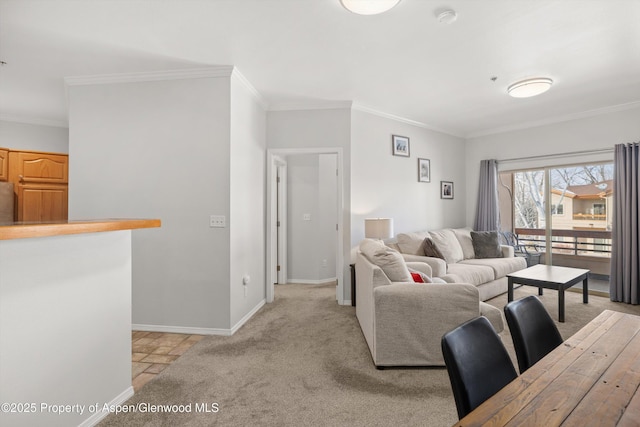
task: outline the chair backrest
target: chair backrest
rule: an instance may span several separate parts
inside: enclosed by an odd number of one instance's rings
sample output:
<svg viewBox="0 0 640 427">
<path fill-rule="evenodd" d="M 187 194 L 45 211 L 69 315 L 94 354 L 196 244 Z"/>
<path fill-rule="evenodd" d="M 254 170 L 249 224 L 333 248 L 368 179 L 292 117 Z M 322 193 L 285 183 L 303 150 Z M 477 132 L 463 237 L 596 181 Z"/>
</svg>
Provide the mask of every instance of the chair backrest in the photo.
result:
<svg viewBox="0 0 640 427">
<path fill-rule="evenodd" d="M 520 373 L 522 373 L 562 343 L 563 340 L 553 320 L 541 302 L 534 294 L 522 299 L 513 301 L 507 304 L 504 309 L 505 315 L 511 334 L 518 362 Z"/>
<path fill-rule="evenodd" d="M 461 325 L 444 335 L 441 342 L 444 359 L 451 383 L 459 418 L 462 418 L 518 376 L 508 353 L 501 340 L 486 317 L 477 317 Z"/>
</svg>

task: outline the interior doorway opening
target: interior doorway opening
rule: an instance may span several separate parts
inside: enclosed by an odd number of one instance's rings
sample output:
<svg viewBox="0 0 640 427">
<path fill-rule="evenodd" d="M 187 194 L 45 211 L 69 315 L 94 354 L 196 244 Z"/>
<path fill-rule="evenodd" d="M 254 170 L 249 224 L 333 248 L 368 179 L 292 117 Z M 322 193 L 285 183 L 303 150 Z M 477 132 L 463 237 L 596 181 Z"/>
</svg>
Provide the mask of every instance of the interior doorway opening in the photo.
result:
<svg viewBox="0 0 640 427">
<path fill-rule="evenodd" d="M 269 202 L 267 213 L 267 272 L 266 295 L 267 302 L 272 302 L 274 298 L 274 285 L 293 282 L 300 283 L 320 283 L 336 281 L 336 298 L 340 304 L 344 304 L 343 264 L 343 174 L 342 151 L 339 147 L 326 149 L 280 149 L 268 150 L 267 167 L 268 182 L 267 195 Z"/>
</svg>

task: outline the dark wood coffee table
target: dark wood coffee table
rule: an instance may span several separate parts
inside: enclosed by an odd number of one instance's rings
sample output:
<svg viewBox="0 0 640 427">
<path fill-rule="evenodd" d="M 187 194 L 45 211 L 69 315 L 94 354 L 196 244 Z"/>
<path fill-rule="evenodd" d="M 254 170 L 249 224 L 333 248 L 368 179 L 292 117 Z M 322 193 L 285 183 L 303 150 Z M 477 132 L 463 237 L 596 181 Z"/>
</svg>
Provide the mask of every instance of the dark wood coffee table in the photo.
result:
<svg viewBox="0 0 640 427">
<path fill-rule="evenodd" d="M 564 293 L 566 289 L 582 281 L 583 283 L 583 302 L 588 304 L 588 276 L 589 270 L 565 267 L 542 265 L 536 265 L 507 275 L 508 279 L 508 302 L 513 301 L 513 284 L 520 284 L 532 286 L 537 286 L 539 289 L 538 295 L 543 295 L 543 288 L 558 290 L 558 306 L 559 314 L 558 318 L 559 322 L 564 322 L 564 314 L 565 302 Z"/>
</svg>

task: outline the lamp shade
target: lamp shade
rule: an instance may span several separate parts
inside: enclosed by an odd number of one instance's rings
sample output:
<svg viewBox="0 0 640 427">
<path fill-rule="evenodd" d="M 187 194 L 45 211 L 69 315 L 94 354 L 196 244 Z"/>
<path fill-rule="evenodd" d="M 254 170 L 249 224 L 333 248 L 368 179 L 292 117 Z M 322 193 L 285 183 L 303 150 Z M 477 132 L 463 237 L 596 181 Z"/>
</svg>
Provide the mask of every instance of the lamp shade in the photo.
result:
<svg viewBox="0 0 640 427">
<path fill-rule="evenodd" d="M 373 15 L 385 12 L 389 10 L 398 4 L 400 0 L 340 0 L 343 6 L 348 10 L 354 13 L 362 15 Z"/>
<path fill-rule="evenodd" d="M 385 239 L 393 237 L 393 218 L 369 218 L 365 220 L 365 238 L 381 239 Z"/>
</svg>

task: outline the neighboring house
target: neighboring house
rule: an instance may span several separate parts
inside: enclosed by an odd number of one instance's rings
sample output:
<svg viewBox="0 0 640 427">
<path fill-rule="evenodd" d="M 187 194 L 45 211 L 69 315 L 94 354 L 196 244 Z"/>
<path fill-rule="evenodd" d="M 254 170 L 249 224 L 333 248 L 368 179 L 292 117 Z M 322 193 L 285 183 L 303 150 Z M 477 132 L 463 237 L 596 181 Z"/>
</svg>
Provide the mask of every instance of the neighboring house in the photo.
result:
<svg viewBox="0 0 640 427">
<path fill-rule="evenodd" d="M 552 188 L 553 229 L 588 230 L 611 230 L 613 207 L 613 180 L 607 180 L 598 183 L 568 186 L 565 190 Z"/>
</svg>

